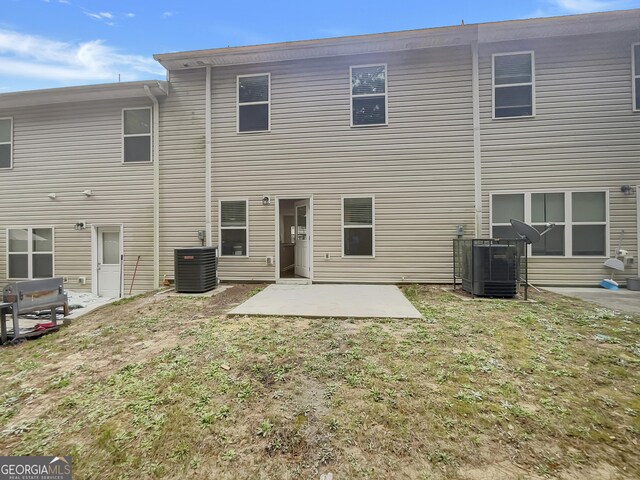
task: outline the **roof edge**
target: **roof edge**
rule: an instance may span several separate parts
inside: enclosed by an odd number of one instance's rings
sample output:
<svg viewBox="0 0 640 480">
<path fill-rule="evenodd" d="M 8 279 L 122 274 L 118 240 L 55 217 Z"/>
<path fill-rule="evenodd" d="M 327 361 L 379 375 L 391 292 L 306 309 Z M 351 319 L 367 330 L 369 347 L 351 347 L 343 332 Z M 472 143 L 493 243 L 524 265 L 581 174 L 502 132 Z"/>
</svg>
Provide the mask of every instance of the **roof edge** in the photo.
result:
<svg viewBox="0 0 640 480">
<path fill-rule="evenodd" d="M 640 22 L 640 9 L 630 9 L 593 13 L 479 23 L 369 34 L 243 46 L 154 54 L 153 58 L 170 70 L 202 67 L 208 65 L 216 66 L 267 61 L 279 61 L 278 53 L 295 52 L 294 58 L 304 58 L 305 54 L 310 57 L 338 55 L 336 47 L 345 48 L 345 54 L 358 53 L 369 53 L 380 51 L 382 43 L 398 43 L 396 50 L 403 47 L 402 42 L 408 42 L 404 48 L 426 48 L 430 46 L 441 46 L 469 44 L 475 41 L 482 43 L 520 38 L 519 34 L 524 31 L 527 35 L 523 38 L 530 38 L 540 31 L 539 36 L 564 36 L 574 34 L 594 32 L 594 23 L 602 31 L 616 31 L 622 28 L 633 28 L 634 22 Z M 431 38 L 433 44 L 414 42 Z M 576 33 L 565 27 L 575 25 Z M 635 23 L 635 29 L 639 23 Z"/>
<path fill-rule="evenodd" d="M 160 97 L 167 96 L 169 91 L 168 82 L 163 80 L 146 80 L 142 81 L 96 84 L 55 88 L 9 92 L 0 94 L 0 109 L 64 103 L 71 103 L 100 100 L 135 98 L 148 98 L 143 87 L 148 86 L 154 95 Z"/>
</svg>

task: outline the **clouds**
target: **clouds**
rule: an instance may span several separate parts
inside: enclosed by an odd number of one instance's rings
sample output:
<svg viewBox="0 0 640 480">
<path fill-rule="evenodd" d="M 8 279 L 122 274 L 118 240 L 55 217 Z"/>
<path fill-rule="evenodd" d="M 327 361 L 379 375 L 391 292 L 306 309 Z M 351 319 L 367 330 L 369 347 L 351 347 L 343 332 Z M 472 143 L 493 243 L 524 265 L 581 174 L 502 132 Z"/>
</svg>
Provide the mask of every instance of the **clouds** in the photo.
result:
<svg viewBox="0 0 640 480">
<path fill-rule="evenodd" d="M 26 34 L 10 30 L 0 29 L 0 77 L 31 78 L 65 85 L 77 83 L 102 82 L 116 82 L 120 73 L 123 82 L 163 76 L 164 69 L 151 58 L 121 52 L 100 40 L 93 40 L 79 43 L 63 42 L 40 36 Z"/>
<path fill-rule="evenodd" d="M 91 18 L 97 19 L 98 20 L 109 19 L 113 19 L 114 17 L 113 13 L 108 12 L 104 12 L 94 13 L 86 11 L 84 13 Z"/>
<path fill-rule="evenodd" d="M 115 17 L 113 13 L 109 12 L 101 12 L 95 13 L 87 11 L 83 11 L 85 15 L 95 20 L 102 21 L 109 26 L 115 26 L 115 22 L 113 20 Z"/>
</svg>

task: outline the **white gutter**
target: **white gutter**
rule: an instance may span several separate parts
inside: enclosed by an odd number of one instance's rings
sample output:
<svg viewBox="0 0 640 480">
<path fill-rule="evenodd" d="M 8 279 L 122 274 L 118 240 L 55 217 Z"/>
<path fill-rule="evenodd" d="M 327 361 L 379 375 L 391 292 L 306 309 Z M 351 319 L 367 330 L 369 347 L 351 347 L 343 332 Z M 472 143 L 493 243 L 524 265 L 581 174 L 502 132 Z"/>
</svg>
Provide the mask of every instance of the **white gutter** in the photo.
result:
<svg viewBox="0 0 640 480">
<path fill-rule="evenodd" d="M 212 246 L 212 225 L 211 221 L 212 215 L 212 129 L 211 80 L 211 66 L 206 66 L 205 93 L 205 218 L 206 246 Z"/>
<path fill-rule="evenodd" d="M 472 59 L 472 100 L 473 122 L 473 148 L 474 170 L 474 200 L 475 222 L 475 238 L 482 238 L 482 225 L 483 215 L 482 211 L 481 156 L 481 140 L 479 94 L 479 75 L 478 52 L 478 42 L 471 43 Z"/>
<path fill-rule="evenodd" d="M 153 146 L 153 266 L 153 281 L 154 289 L 159 288 L 160 276 L 160 249 L 159 245 L 160 239 L 159 237 L 160 233 L 159 228 L 160 216 L 159 171 L 159 103 L 156 97 L 152 93 L 148 86 L 144 85 L 145 92 L 154 104 L 153 113 L 153 138 L 152 142 Z"/>
</svg>

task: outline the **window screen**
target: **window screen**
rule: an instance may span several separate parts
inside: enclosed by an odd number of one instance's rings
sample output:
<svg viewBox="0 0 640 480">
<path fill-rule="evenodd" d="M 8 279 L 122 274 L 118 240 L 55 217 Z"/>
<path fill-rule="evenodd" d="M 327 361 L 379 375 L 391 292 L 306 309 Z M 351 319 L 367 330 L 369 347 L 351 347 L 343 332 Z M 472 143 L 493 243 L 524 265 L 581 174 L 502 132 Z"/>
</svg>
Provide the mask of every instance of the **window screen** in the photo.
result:
<svg viewBox="0 0 640 480">
<path fill-rule="evenodd" d="M 606 255 L 606 244 L 607 210 L 606 194 L 603 192 L 574 192 L 572 195 L 572 237 L 573 244 L 572 253 L 576 256 L 602 256 Z"/>
<path fill-rule="evenodd" d="M 234 200 L 230 201 L 221 201 L 220 206 L 220 222 L 221 256 L 247 256 L 247 245 L 248 241 L 247 236 L 247 204 L 246 200 Z"/>
<path fill-rule="evenodd" d="M 49 278 L 53 276 L 53 229 L 49 228 L 26 228 L 22 229 L 8 229 L 8 236 L 7 248 L 8 260 L 8 278 L 13 279 L 24 279 Z"/>
<path fill-rule="evenodd" d="M 124 149 L 123 156 L 124 162 L 128 163 L 133 162 L 150 162 L 152 157 L 151 152 L 152 141 L 151 136 L 151 108 L 144 108 L 142 109 L 128 109 L 123 111 L 123 143 Z"/>
<path fill-rule="evenodd" d="M 0 119 L 0 168 L 12 168 L 12 127 L 13 123 L 11 119 Z"/>
<path fill-rule="evenodd" d="M 387 119 L 386 104 L 387 100 L 386 75 L 386 66 L 382 65 L 372 66 L 352 67 L 351 72 L 352 119 L 352 126 L 369 125 L 379 125 L 387 123 Z"/>
<path fill-rule="evenodd" d="M 270 128 L 270 76 L 265 74 L 250 76 L 238 76 L 238 132 L 249 132 L 268 131 Z"/>
<path fill-rule="evenodd" d="M 536 229 L 541 232 L 546 231 L 548 223 L 554 223 L 555 227 L 542 236 L 540 241 L 532 246 L 532 254 L 535 256 L 561 256 L 565 254 L 565 193 L 533 193 L 531 196 L 531 222 Z"/>
<path fill-rule="evenodd" d="M 374 246 L 374 242 L 373 229 L 374 225 L 373 210 L 373 197 L 363 197 L 361 198 L 343 198 L 343 254 L 346 256 L 373 256 Z"/>
<path fill-rule="evenodd" d="M 518 54 L 494 55 L 493 59 L 494 65 L 493 71 L 494 91 L 494 117 L 499 118 L 526 116 L 533 116 L 533 57 L 531 53 L 522 53 Z"/>
<path fill-rule="evenodd" d="M 491 229 L 493 238 L 516 239 L 517 235 L 509 223 L 510 218 L 522 220 L 533 225 L 538 231 L 543 232 L 551 222 L 556 225 L 530 247 L 533 256 L 605 256 L 608 242 L 607 233 L 608 220 L 606 192 L 595 192 L 542 192 L 515 194 L 495 194 L 491 196 L 491 206 L 492 218 Z"/>
<path fill-rule="evenodd" d="M 638 45 L 634 45 L 633 52 L 633 73 L 633 77 L 632 79 L 634 88 L 633 89 L 635 96 L 633 100 L 634 104 L 634 109 L 640 111 L 640 44 L 636 44 Z"/>
<path fill-rule="evenodd" d="M 510 224 L 510 219 L 524 220 L 525 216 L 524 207 L 525 209 L 524 194 L 498 194 L 492 196 L 492 223 L 491 234 L 493 238 L 500 239 L 517 239 L 518 237 L 515 231 Z"/>
</svg>

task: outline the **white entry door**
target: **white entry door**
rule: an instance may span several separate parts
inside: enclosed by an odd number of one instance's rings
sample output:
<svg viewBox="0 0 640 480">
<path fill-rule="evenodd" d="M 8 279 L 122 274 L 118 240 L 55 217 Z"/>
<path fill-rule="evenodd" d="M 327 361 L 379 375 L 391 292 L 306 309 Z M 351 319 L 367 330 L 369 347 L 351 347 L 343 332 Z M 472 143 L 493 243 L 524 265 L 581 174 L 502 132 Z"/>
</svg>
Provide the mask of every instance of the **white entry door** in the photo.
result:
<svg viewBox="0 0 640 480">
<path fill-rule="evenodd" d="M 98 295 L 102 297 L 119 298 L 121 295 L 121 248 L 120 244 L 121 238 L 121 232 L 119 227 L 102 227 L 97 230 L 97 290 Z"/>
<path fill-rule="evenodd" d="M 304 200 L 295 203 L 295 274 L 309 279 L 310 274 L 309 221 L 309 200 Z"/>
</svg>

